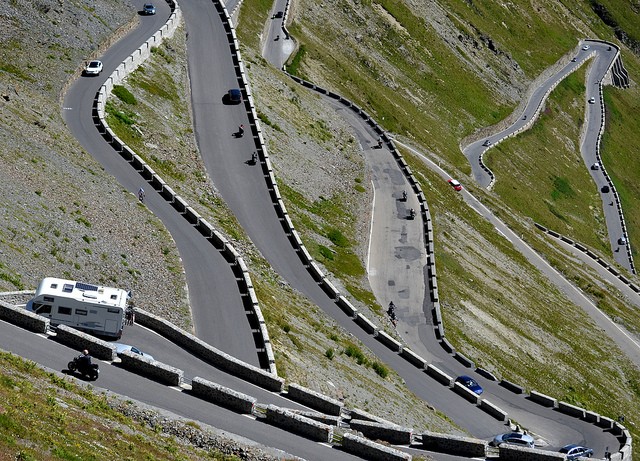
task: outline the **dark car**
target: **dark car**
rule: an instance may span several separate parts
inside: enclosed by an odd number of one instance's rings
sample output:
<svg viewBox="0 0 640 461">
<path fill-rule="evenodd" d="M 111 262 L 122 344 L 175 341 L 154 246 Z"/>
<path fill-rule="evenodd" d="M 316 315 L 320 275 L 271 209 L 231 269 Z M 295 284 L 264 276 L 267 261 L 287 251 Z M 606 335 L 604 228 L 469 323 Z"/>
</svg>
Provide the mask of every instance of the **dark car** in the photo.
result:
<svg viewBox="0 0 640 461">
<path fill-rule="evenodd" d="M 240 89 L 235 88 L 229 90 L 227 95 L 229 103 L 234 104 L 240 104 L 242 101 L 242 94 Z"/>
<path fill-rule="evenodd" d="M 591 457 L 593 454 L 593 449 L 582 446 L 575 444 L 569 444 L 560 449 L 559 452 L 565 454 L 567 460 L 574 460 L 581 457 Z"/>
<path fill-rule="evenodd" d="M 282 18 L 283 16 L 283 11 L 277 11 L 274 16 L 274 18 Z"/>
<path fill-rule="evenodd" d="M 156 13 L 156 7 L 151 3 L 146 3 L 143 5 L 142 12 L 143 14 L 148 15 L 155 15 Z"/>
<path fill-rule="evenodd" d="M 604 185 L 603 187 L 602 185 L 601 192 L 604 193 L 609 193 L 610 191 L 610 189 L 608 185 Z"/>
<path fill-rule="evenodd" d="M 483 394 L 483 389 L 473 378 L 463 375 L 456 378 L 455 382 L 457 382 L 461 384 L 475 393 L 479 395 Z"/>
<path fill-rule="evenodd" d="M 625 236 L 621 236 L 618 240 L 618 244 L 622 246 L 625 246 L 627 243 L 626 237 Z"/>
</svg>

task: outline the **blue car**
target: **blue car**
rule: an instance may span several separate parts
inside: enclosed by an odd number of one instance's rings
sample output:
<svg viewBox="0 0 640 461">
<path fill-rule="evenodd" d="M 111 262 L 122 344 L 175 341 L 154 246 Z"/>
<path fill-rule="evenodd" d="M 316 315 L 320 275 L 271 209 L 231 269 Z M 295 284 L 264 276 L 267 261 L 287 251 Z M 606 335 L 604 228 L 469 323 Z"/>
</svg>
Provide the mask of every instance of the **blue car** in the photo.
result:
<svg viewBox="0 0 640 461">
<path fill-rule="evenodd" d="M 241 90 L 237 88 L 234 88 L 229 90 L 227 95 L 228 101 L 229 103 L 234 104 L 240 104 L 242 101 L 242 95 Z"/>
<path fill-rule="evenodd" d="M 457 382 L 461 384 L 475 393 L 479 395 L 483 394 L 483 389 L 473 378 L 463 375 L 456 378 L 455 382 Z"/>
</svg>

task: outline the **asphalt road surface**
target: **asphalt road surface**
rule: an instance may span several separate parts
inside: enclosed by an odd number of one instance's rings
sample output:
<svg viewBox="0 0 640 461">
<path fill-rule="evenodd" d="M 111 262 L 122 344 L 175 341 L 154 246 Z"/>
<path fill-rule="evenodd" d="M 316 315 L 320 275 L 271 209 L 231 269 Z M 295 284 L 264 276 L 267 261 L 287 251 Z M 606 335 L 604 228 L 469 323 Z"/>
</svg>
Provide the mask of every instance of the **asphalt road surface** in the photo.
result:
<svg viewBox="0 0 640 461">
<path fill-rule="evenodd" d="M 88 152 L 128 191 L 135 193 L 143 185 L 146 193 L 145 204 L 166 226 L 177 245 L 186 275 L 189 288 L 189 296 L 196 336 L 223 351 L 254 365 L 259 366 L 258 355 L 235 277 L 226 261 L 212 245 L 151 187 L 146 185 L 140 175 L 105 142 L 95 127 L 91 116 L 93 100 L 101 85 L 117 66 L 161 27 L 169 17 L 170 12 L 166 2 L 157 2 L 157 15 L 140 17 L 140 26 L 110 48 L 101 59 L 104 65 L 104 71 L 100 77 L 80 77 L 69 89 L 64 100 L 63 116 L 71 132 Z M 144 1 L 136 1 L 136 6 L 141 7 Z"/>
</svg>

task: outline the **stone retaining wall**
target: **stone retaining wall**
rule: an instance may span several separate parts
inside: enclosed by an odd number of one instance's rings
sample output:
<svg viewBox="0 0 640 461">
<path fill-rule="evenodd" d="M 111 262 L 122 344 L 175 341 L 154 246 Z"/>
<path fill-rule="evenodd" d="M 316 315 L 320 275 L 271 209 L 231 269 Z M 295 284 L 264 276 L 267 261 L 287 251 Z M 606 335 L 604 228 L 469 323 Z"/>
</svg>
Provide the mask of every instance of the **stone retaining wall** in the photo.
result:
<svg viewBox="0 0 640 461">
<path fill-rule="evenodd" d="M 292 382 L 288 387 L 287 397 L 294 401 L 329 415 L 339 416 L 344 405 L 343 403 L 339 401 L 309 389 Z"/>
<path fill-rule="evenodd" d="M 282 428 L 286 430 L 303 436 L 319 442 L 328 443 L 332 441 L 333 435 L 333 427 L 316 421 L 306 417 L 297 414 L 289 410 L 283 409 L 274 405 L 269 405 L 266 409 L 266 422 Z"/>
<path fill-rule="evenodd" d="M 199 377 L 195 377 L 192 381 L 192 386 L 191 393 L 196 396 L 202 399 L 227 408 L 231 409 L 240 413 L 251 414 L 257 402 L 255 398 L 220 385 Z"/>
<path fill-rule="evenodd" d="M 413 457 L 409 454 L 404 452 L 369 440 L 352 434 L 347 433 L 343 435 L 342 445 L 342 449 L 347 452 L 353 454 L 370 461 L 411 461 Z"/>
<path fill-rule="evenodd" d="M 133 352 L 126 350 L 117 354 L 121 361 L 120 364 L 123 368 L 152 380 L 171 386 L 178 386 L 182 384 L 183 380 L 183 371 L 173 367 Z"/>
<path fill-rule="evenodd" d="M 136 322 L 153 330 L 202 359 L 224 371 L 253 383 L 270 391 L 281 392 L 284 384 L 284 380 L 259 368 L 241 361 L 221 351 L 165 320 L 141 309 L 136 309 Z"/>
<path fill-rule="evenodd" d="M 3 301 L 0 301 L 0 319 L 21 327 L 36 333 L 45 333 L 49 330 L 50 320 L 20 307 L 17 307 Z"/>
<path fill-rule="evenodd" d="M 87 349 L 94 358 L 102 360 L 111 361 L 115 359 L 116 355 L 116 349 L 113 344 L 95 337 L 89 334 L 80 331 L 68 326 L 60 324 L 56 329 L 56 333 L 55 340 L 71 348 L 81 351 Z"/>
<path fill-rule="evenodd" d="M 413 440 L 413 429 L 403 427 L 396 425 L 390 425 L 372 421 L 356 420 L 352 420 L 348 423 L 351 429 L 362 433 L 366 438 L 374 440 L 381 440 L 396 445 L 410 445 Z"/>
<path fill-rule="evenodd" d="M 421 434 L 423 447 L 427 450 L 472 458 L 480 458 L 484 459 L 486 455 L 487 442 L 480 440 L 471 438 L 449 435 L 445 435 L 426 431 Z"/>
</svg>

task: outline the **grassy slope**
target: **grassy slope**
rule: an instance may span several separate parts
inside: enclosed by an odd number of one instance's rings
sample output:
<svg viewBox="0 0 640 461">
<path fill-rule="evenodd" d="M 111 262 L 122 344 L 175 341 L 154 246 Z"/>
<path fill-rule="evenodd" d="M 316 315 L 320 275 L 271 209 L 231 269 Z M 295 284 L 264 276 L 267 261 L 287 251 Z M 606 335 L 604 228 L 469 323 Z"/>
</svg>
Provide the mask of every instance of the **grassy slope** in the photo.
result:
<svg viewBox="0 0 640 461">
<path fill-rule="evenodd" d="M 598 20 L 587 4 L 539 2 L 534 11 L 528 2 L 510 3 L 508 7 L 476 2 L 441 2 L 448 11 L 447 17 L 463 36 L 473 37 L 480 45 L 475 49 L 448 46 L 417 14 L 413 15 L 402 1 L 317 4 L 303 2 L 290 29 L 305 51 L 295 60 L 298 74 L 339 92 L 364 106 L 386 129 L 408 136 L 449 163 L 449 167 L 469 172 L 457 144 L 461 138 L 482 127 L 493 124 L 507 115 L 518 101 L 496 98 L 498 91 L 487 84 L 481 71 L 463 58 L 482 52 L 491 65 L 500 64 L 494 56 L 508 54 L 519 66 L 524 84 L 575 46 L 584 36 L 612 39 L 610 28 Z M 478 363 L 526 385 L 613 417 L 621 414 L 640 415 L 640 375 L 613 345 L 602 343 L 591 320 L 552 287 L 484 222 L 448 196 L 451 191 L 413 159 L 411 168 L 422 176 L 422 186 L 435 213 L 437 257 L 448 338 Z M 499 147 L 492 159 L 500 173 L 495 196 L 476 191 L 507 223 L 595 300 L 607 313 L 620 319 L 632 331 L 640 331 L 640 320 L 635 310 L 626 306 L 622 298 L 585 268 L 577 267 L 541 239 L 524 218 L 530 216 L 562 230 L 606 253 L 601 212 L 594 188 L 576 151 L 584 103 L 582 70 L 556 90 L 539 125 L 526 134 Z M 603 147 L 605 163 L 620 188 L 633 241 L 638 232 L 635 181 L 638 165 L 634 151 L 640 131 L 633 113 L 639 99 L 636 88 L 626 91 L 606 89 L 609 120 Z M 638 67 L 638 58 L 624 51 L 625 64 L 633 76 Z M 619 14 L 629 14 L 624 2 L 610 1 L 610 10 Z M 508 87 L 511 76 L 503 64 L 495 71 Z M 532 175 L 521 165 L 546 164 Z M 519 181 L 529 186 L 515 194 L 512 185 Z M 487 38 L 491 39 L 498 53 L 487 53 Z M 522 192 L 527 192 L 537 200 L 532 204 Z"/>
<path fill-rule="evenodd" d="M 232 461 L 240 458 L 202 450 L 161 434 L 162 428 L 151 429 L 112 409 L 106 397 L 79 386 L 52 373 L 47 373 L 36 367 L 33 362 L 26 361 L 3 351 L 0 355 L 0 438 L 0 459 L 27 461 L 69 460 L 108 461 L 116 459 L 139 460 L 209 460 Z"/>
</svg>

